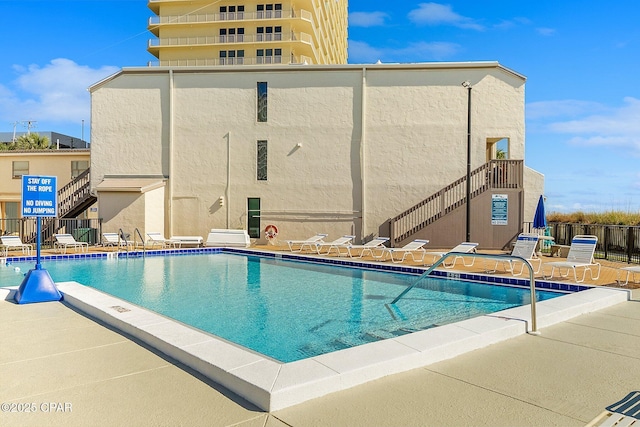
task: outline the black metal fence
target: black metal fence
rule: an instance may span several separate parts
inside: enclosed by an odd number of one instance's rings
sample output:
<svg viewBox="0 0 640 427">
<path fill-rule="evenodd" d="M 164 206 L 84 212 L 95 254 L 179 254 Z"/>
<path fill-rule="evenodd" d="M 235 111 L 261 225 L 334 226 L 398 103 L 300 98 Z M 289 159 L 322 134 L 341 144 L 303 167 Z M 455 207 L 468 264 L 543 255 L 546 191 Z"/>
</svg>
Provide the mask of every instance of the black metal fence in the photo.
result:
<svg viewBox="0 0 640 427">
<path fill-rule="evenodd" d="M 631 263 L 640 263 L 640 226 L 605 225 L 595 224 L 557 223 L 550 223 L 547 227 L 545 234 L 552 236 L 555 244 L 570 246 L 574 236 L 579 235 L 594 235 L 598 237 L 598 242 L 596 248 L 595 257 L 612 261 Z M 532 223 L 524 223 L 524 232 L 535 232 L 532 227 Z"/>
<path fill-rule="evenodd" d="M 71 234 L 78 241 L 85 242 L 91 245 L 100 243 L 102 234 L 102 219 L 73 219 L 51 218 L 43 217 L 41 220 L 41 247 L 52 247 L 55 240 L 54 234 Z M 8 234 L 19 235 L 23 243 L 36 243 L 37 229 L 37 218 L 0 218 L 0 235 Z"/>
</svg>

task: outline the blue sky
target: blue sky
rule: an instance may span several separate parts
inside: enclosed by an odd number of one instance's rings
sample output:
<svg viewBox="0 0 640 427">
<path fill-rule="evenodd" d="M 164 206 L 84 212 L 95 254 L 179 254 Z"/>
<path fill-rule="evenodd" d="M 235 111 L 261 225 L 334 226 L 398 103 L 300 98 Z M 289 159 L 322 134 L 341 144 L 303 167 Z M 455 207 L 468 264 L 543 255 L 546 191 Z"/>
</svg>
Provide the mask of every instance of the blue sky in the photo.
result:
<svg viewBox="0 0 640 427">
<path fill-rule="evenodd" d="M 640 84 L 634 80 L 640 67 L 640 25 L 640 3 L 636 0 L 615 0 L 608 2 L 589 0 L 486 1 L 454 0 L 445 2 L 361 0 L 349 0 L 349 63 L 457 61 L 496 61 L 526 76 L 526 165 L 545 175 L 547 211 L 570 212 L 578 210 L 593 212 L 612 210 L 640 212 Z M 146 52 L 147 40 L 153 37 L 146 29 L 151 12 L 145 0 L 0 0 L 0 15 L 4 18 L 0 30 L 0 132 L 23 131 L 23 121 L 36 120 L 34 131 L 53 131 L 90 139 L 90 100 L 87 87 L 123 67 L 144 65 L 155 58 Z"/>
</svg>

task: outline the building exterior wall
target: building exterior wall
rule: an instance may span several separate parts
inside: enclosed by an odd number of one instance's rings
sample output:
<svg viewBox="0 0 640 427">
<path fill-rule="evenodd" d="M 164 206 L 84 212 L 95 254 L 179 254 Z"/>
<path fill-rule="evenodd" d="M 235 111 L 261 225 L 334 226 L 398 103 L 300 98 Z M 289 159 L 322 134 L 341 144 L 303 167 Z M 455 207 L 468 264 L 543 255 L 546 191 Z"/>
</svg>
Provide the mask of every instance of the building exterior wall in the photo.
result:
<svg viewBox="0 0 640 427">
<path fill-rule="evenodd" d="M 158 64 L 162 66 L 258 65 L 270 63 L 287 64 L 345 64 L 347 60 L 347 0 L 320 1 L 314 0 L 284 0 L 272 3 L 255 0 L 224 0 L 213 2 L 202 0 L 150 0 L 148 6 L 156 16 L 150 18 L 148 28 L 157 38 L 149 41 L 148 51 L 159 59 Z M 273 55 L 265 55 L 268 48 L 272 50 Z M 279 49 L 280 56 L 273 54 L 274 49 Z M 225 52 L 224 58 L 219 54 Z"/>
<path fill-rule="evenodd" d="M 463 63 L 286 68 L 278 67 L 252 67 L 231 71 L 223 67 L 196 69 L 128 69 L 92 87 L 92 188 L 106 175 L 138 176 L 161 175 L 168 178 L 165 203 L 166 233 L 206 235 L 209 228 L 247 228 L 247 198 L 260 198 L 260 225 L 275 224 L 280 228 L 280 239 L 299 238 L 327 231 L 332 239 L 344 234 L 355 234 L 358 240 L 379 234 L 388 220 L 466 173 L 468 91 L 460 83 L 466 80 L 472 84 L 472 168 L 485 163 L 487 139 L 509 138 L 511 160 L 524 157 L 524 78 L 496 63 Z M 257 181 L 257 143 L 260 139 L 268 141 L 268 180 Z M 257 121 L 257 82 L 267 82 L 268 122 Z"/>
<path fill-rule="evenodd" d="M 524 222 L 533 222 L 533 220 L 539 199 L 540 195 L 544 195 L 544 175 L 537 171 L 530 168 L 525 168 L 524 173 L 524 185 L 525 189 L 524 206 Z"/>
<path fill-rule="evenodd" d="M 22 197 L 22 177 L 13 178 L 13 161 L 25 161 L 29 162 L 29 168 L 28 175 L 57 176 L 57 190 L 63 187 L 71 181 L 71 175 L 72 171 L 71 166 L 72 161 L 90 161 L 90 150 L 83 150 L 76 149 L 72 150 L 40 150 L 18 151 L 0 151 L 0 218 L 7 218 L 6 205 L 7 202 L 21 203 Z"/>
</svg>

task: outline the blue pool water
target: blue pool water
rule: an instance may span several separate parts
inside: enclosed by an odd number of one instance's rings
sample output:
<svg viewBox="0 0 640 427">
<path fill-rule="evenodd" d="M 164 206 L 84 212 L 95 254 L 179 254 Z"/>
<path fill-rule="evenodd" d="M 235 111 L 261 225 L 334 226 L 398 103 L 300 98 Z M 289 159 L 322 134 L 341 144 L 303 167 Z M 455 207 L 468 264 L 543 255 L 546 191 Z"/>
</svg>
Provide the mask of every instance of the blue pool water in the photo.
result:
<svg viewBox="0 0 640 427">
<path fill-rule="evenodd" d="M 76 281 L 246 347 L 283 362 L 289 362 L 478 316 L 530 303 L 530 292 L 524 289 L 434 278 L 425 279 L 394 306 L 386 306 L 417 277 L 412 275 L 365 270 L 261 257 L 221 253 L 184 256 L 56 261 L 43 261 L 42 266 L 47 269 L 55 282 Z M 33 267 L 33 262 L 12 264 L 0 269 L 0 286 L 18 286 L 22 280 L 22 274 Z M 562 295 L 548 291 L 537 291 L 538 301 Z"/>
</svg>

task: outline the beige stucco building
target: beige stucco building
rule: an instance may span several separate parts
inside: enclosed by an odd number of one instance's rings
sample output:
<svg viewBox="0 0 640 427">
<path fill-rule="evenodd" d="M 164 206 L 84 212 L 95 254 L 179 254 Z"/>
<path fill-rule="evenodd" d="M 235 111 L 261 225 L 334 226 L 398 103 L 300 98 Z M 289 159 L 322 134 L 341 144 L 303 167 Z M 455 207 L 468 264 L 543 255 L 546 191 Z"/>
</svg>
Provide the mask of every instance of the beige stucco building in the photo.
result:
<svg viewBox="0 0 640 427">
<path fill-rule="evenodd" d="M 0 201 L 0 219 L 7 220 L 6 224 L 0 224 L 0 232 L 17 232 L 15 218 L 21 218 L 22 182 L 22 175 L 56 176 L 58 189 L 62 188 L 74 178 L 78 176 L 88 168 L 90 163 L 90 149 L 64 149 L 62 150 L 0 151 Z"/>
<path fill-rule="evenodd" d="M 279 239 L 305 238 L 318 232 L 328 232 L 330 240 L 351 233 L 359 240 L 390 233 L 390 219 L 466 176 L 469 141 L 471 169 L 483 171 L 481 187 L 489 201 L 494 192 L 509 199 L 508 227 L 492 225 L 492 211 L 474 204 L 471 239 L 487 247 L 499 247 L 518 233 L 523 221 L 531 220 L 545 181 L 541 174 L 523 166 L 525 154 L 524 77 L 494 61 L 454 63 L 392 64 L 280 67 L 127 68 L 90 87 L 92 103 L 92 187 L 97 193 L 105 230 L 163 231 L 167 235 L 206 235 L 210 228 L 243 228 L 256 238 L 262 237 L 265 225 L 274 224 L 279 228 Z M 463 206 L 456 200 L 430 227 L 448 231 L 433 244 L 465 241 L 464 221 L 447 224 L 445 217 L 454 218 Z M 502 143 L 508 159 L 511 176 L 519 180 L 497 188 L 486 185 L 498 166 L 485 167 L 496 155 L 496 144 Z M 483 198 L 474 183 L 474 201 Z M 472 133 L 466 134 L 470 117 Z M 469 82 L 471 91 L 460 83 Z"/>
<path fill-rule="evenodd" d="M 156 16 L 149 18 L 148 29 L 157 37 L 148 41 L 148 51 L 158 59 L 157 64 L 151 65 L 172 66 L 249 65 L 276 64 L 343 64 L 347 62 L 347 0 L 287 0 L 271 3 L 254 0 L 222 0 L 213 2 L 202 0 L 149 0 L 148 6 Z"/>
</svg>

